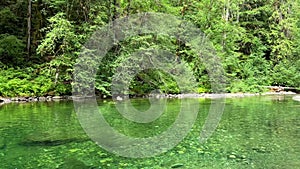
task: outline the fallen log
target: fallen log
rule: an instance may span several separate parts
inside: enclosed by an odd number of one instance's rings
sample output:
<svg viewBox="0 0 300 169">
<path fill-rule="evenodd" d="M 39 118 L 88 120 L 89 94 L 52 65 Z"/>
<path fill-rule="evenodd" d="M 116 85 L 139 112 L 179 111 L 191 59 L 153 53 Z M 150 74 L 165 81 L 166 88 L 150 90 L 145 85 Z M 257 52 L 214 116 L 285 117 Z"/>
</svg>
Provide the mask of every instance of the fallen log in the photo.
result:
<svg viewBox="0 0 300 169">
<path fill-rule="evenodd" d="M 29 146 L 55 146 L 69 143 L 74 142 L 83 142 L 88 141 L 91 139 L 84 135 L 63 135 L 62 133 L 56 134 L 58 133 L 50 133 L 44 134 L 46 133 L 39 133 L 41 134 L 28 135 L 28 136 L 24 138 L 24 140 L 19 143 L 20 145 Z"/>
<path fill-rule="evenodd" d="M 299 89 L 298 89 L 294 87 L 290 87 L 276 86 L 262 86 L 263 88 L 267 88 L 274 92 L 290 91 L 295 92 L 299 92 Z"/>
<path fill-rule="evenodd" d="M 71 138 L 69 139 L 64 139 L 48 140 L 26 140 L 21 142 L 20 145 L 27 146 L 56 146 L 70 143 L 74 142 L 78 143 L 88 141 L 91 139 L 83 138 L 79 138 L 81 139 L 75 138 Z"/>
</svg>

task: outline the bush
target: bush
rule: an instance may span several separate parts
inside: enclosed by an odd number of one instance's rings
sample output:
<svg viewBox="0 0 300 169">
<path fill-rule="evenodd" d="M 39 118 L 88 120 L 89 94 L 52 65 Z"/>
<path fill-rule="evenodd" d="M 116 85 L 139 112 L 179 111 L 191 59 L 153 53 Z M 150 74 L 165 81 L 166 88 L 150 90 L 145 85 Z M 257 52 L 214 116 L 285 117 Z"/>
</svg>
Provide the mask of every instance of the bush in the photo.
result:
<svg viewBox="0 0 300 169">
<path fill-rule="evenodd" d="M 32 96 L 38 96 L 47 95 L 52 89 L 53 91 L 53 85 L 52 80 L 48 77 L 42 74 L 35 73 L 35 68 L 17 69 L 9 68 L 11 69 L 0 69 L 0 96 L 12 97 L 17 96 L 27 97 Z"/>
</svg>

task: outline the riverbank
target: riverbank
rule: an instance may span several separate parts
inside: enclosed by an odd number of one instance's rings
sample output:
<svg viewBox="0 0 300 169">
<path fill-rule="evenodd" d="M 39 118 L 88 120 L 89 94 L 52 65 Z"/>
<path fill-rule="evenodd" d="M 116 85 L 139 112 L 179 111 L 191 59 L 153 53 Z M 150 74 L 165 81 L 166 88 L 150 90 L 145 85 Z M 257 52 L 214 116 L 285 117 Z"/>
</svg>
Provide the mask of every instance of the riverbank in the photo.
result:
<svg viewBox="0 0 300 169">
<path fill-rule="evenodd" d="M 231 93 L 215 94 L 211 93 L 193 94 L 155 94 L 145 95 L 141 97 L 134 96 L 131 98 L 155 98 L 157 99 L 162 98 L 176 98 L 180 99 L 185 98 L 207 98 L 211 99 L 218 98 L 239 98 L 256 96 L 273 95 L 294 95 L 297 93 L 291 92 L 287 92 L 281 91 L 283 92 L 275 92 L 255 93 Z M 72 100 L 77 98 L 76 96 L 76 98 L 72 96 L 49 96 L 43 97 L 45 96 L 39 97 L 15 97 L 9 98 L 0 96 L 0 105 L 10 103 L 14 103 L 35 102 L 47 102 L 65 100 Z M 123 96 L 122 96 L 118 96 L 114 98 L 119 101 L 126 99 L 128 98 Z M 300 101 L 300 97 L 299 96 L 295 96 L 296 100 Z M 108 98 L 103 98 L 95 96 L 97 97 L 95 98 L 104 99 L 110 99 Z"/>
<path fill-rule="evenodd" d="M 273 95 L 295 95 L 298 93 L 292 92 L 287 92 L 284 91 L 280 92 L 274 92 L 256 93 L 229 93 L 215 94 L 211 93 L 195 94 L 169 94 L 159 95 L 161 94 L 155 95 L 156 94 L 152 95 L 148 96 L 148 97 L 165 98 L 225 98 L 239 98 L 255 96 Z"/>
<path fill-rule="evenodd" d="M 14 102 L 18 103 L 31 102 L 42 102 L 49 101 L 70 100 L 73 98 L 70 96 L 49 96 L 33 97 L 10 97 L 12 98 L 5 97 L 1 97 L 0 95 L 0 105 L 3 104 L 11 103 Z"/>
</svg>

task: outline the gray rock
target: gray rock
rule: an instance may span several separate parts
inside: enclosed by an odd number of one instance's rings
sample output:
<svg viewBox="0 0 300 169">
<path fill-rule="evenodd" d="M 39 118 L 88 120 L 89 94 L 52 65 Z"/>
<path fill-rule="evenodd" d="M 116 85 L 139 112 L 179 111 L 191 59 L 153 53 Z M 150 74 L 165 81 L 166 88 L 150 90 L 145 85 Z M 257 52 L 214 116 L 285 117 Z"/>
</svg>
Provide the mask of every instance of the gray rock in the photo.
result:
<svg viewBox="0 0 300 169">
<path fill-rule="evenodd" d="M 29 100 L 24 97 L 20 97 L 19 96 L 18 101 L 23 102 L 25 102 Z"/>
<path fill-rule="evenodd" d="M 46 97 L 40 97 L 39 96 L 38 101 L 46 101 Z"/>
<path fill-rule="evenodd" d="M 124 99 L 122 97 L 118 96 L 116 98 L 117 101 L 122 101 Z"/>
<path fill-rule="evenodd" d="M 12 100 L 10 101 L 18 101 L 18 98 L 14 97 L 10 99 Z"/>
<path fill-rule="evenodd" d="M 294 96 L 292 99 L 296 101 L 300 101 L 300 95 L 296 95 L 298 96 Z"/>
<path fill-rule="evenodd" d="M 0 103 L 3 104 L 12 102 L 11 99 L 5 98 L 0 98 Z"/>
<path fill-rule="evenodd" d="M 62 96 L 55 96 L 51 98 L 54 100 L 61 100 L 65 98 Z"/>
<path fill-rule="evenodd" d="M 48 101 L 52 101 L 53 96 L 52 98 L 52 96 L 47 96 L 46 99 Z"/>
<path fill-rule="evenodd" d="M 236 156 L 232 154 L 228 156 L 228 158 L 233 159 L 237 158 L 236 157 Z"/>
<path fill-rule="evenodd" d="M 68 96 L 68 99 L 71 100 L 73 99 L 73 96 Z"/>
</svg>

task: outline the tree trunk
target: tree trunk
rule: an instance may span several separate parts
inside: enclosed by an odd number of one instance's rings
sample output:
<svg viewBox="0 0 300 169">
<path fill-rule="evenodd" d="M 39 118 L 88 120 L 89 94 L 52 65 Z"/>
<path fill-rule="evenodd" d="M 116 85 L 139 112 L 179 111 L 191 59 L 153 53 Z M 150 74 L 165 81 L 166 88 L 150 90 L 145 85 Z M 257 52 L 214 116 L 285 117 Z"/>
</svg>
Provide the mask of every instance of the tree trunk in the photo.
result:
<svg viewBox="0 0 300 169">
<path fill-rule="evenodd" d="M 119 17 L 119 13 L 120 5 L 118 0 L 113 0 L 113 5 L 114 9 L 113 13 L 114 11 L 113 16 L 113 20 L 120 18 Z"/>
<path fill-rule="evenodd" d="M 32 4 L 31 0 L 28 0 L 28 11 L 27 26 L 27 50 L 28 60 L 30 56 L 31 42 L 31 19 L 32 11 L 31 6 L 32 8 Z"/>
<path fill-rule="evenodd" d="M 126 10 L 127 12 L 127 16 L 131 15 L 130 14 L 131 2 L 131 0 L 127 0 L 127 4 L 128 2 Z"/>
<path fill-rule="evenodd" d="M 229 0 L 227 0 L 226 2 L 225 0 L 223 11 L 223 16 L 222 16 L 225 21 L 226 24 L 228 24 L 230 14 L 229 11 L 229 7 L 230 5 Z M 223 32 L 223 37 L 222 44 L 223 50 L 225 49 L 226 45 L 227 34 L 227 30 L 226 30 L 224 31 Z"/>
<path fill-rule="evenodd" d="M 56 85 L 58 82 L 59 75 L 60 71 L 59 68 L 56 68 L 55 79 L 54 84 Z"/>
</svg>

